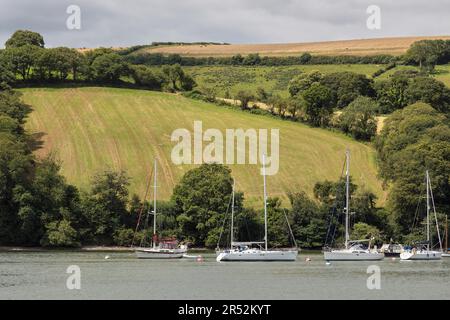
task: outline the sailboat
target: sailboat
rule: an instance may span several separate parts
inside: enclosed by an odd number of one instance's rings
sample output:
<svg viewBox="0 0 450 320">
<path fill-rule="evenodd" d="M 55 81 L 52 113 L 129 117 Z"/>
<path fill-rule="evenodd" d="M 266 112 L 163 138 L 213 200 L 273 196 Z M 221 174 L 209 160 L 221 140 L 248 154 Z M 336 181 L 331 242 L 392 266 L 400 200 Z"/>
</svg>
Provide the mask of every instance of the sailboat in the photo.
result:
<svg viewBox="0 0 450 320">
<path fill-rule="evenodd" d="M 439 232 L 437 217 L 434 204 L 434 201 L 428 169 L 426 172 L 426 205 L 427 209 L 426 224 L 427 239 L 425 243 L 422 243 L 418 249 L 416 248 L 404 252 L 399 255 L 402 260 L 440 260 L 442 256 L 442 244 Z M 441 251 L 435 251 L 431 250 L 430 217 L 430 200 L 432 200 L 433 208 L 438 236 L 440 245 Z"/>
<path fill-rule="evenodd" d="M 157 163 L 155 159 L 154 168 L 154 176 L 153 213 L 153 224 L 152 247 L 142 247 L 143 241 L 141 241 L 141 246 L 134 248 L 137 257 L 143 259 L 174 259 L 181 258 L 185 255 L 187 251 L 187 247 L 184 245 L 179 245 L 177 240 L 174 238 L 165 238 L 159 239 L 156 230 L 157 204 L 156 202 L 157 176 Z M 148 217 L 151 213 L 149 208 L 147 215 L 147 220 L 148 222 Z"/>
<path fill-rule="evenodd" d="M 448 250 L 448 218 L 446 215 L 446 222 L 445 239 L 445 250 L 442 251 L 442 255 L 441 256 L 446 258 L 450 257 L 450 254 Z"/>
<path fill-rule="evenodd" d="M 233 183 L 231 214 L 231 225 L 230 248 L 223 250 L 217 249 L 216 253 L 217 255 L 216 260 L 217 262 L 228 261 L 295 261 L 298 254 L 298 250 L 297 248 L 285 250 L 268 250 L 267 225 L 267 197 L 266 182 L 265 159 L 265 155 L 263 155 L 263 166 L 264 188 L 264 215 L 265 233 L 264 242 L 234 242 L 234 182 Z M 265 248 L 261 248 L 263 244 Z M 292 232 L 289 225 L 290 232 Z M 257 247 L 252 247 L 256 245 Z"/>
<path fill-rule="evenodd" d="M 345 249 L 335 249 L 324 251 L 324 259 L 327 261 L 368 261 L 381 260 L 384 258 L 384 254 L 379 252 L 376 250 L 370 250 L 370 239 L 369 242 L 369 248 L 364 248 L 361 243 L 369 240 L 362 240 L 350 241 L 349 228 L 350 200 L 350 176 L 349 172 L 350 164 L 350 152 L 348 149 L 346 152 L 346 204 L 344 209 L 345 211 Z"/>
</svg>

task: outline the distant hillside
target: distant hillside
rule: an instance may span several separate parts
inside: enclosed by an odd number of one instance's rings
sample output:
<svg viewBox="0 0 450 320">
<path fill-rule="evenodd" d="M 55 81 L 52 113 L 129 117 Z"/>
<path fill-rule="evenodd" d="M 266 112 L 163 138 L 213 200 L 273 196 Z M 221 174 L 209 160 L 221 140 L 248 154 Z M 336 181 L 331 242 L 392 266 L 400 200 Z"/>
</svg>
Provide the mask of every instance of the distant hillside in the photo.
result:
<svg viewBox="0 0 450 320">
<path fill-rule="evenodd" d="M 27 123 L 29 132 L 42 137 L 45 146 L 37 154 L 44 155 L 51 151 L 62 161 L 63 173 L 70 182 L 85 188 L 90 178 L 97 171 L 109 168 L 126 170 L 132 178 L 131 191 L 142 195 L 149 169 L 156 155 L 159 159 L 160 168 L 159 191 L 161 199 L 168 199 L 173 187 L 191 166 L 177 166 L 172 164 L 170 156 L 174 144 L 170 139 L 172 131 L 178 128 L 192 129 L 194 120 L 203 120 L 203 128 L 218 128 L 224 132 L 225 128 L 280 128 L 280 169 L 278 174 L 268 178 L 268 191 L 271 196 L 285 196 L 285 192 L 303 190 L 311 195 L 314 183 L 323 179 L 336 180 L 341 173 L 345 148 L 350 147 L 352 154 L 352 176 L 358 185 L 367 187 L 378 195 L 383 203 L 386 196 L 377 177 L 374 149 L 340 134 L 296 123 L 224 108 L 172 94 L 129 89 L 93 88 L 50 89 L 22 89 L 25 101 L 33 106 L 34 110 Z M 244 191 L 250 204 L 261 205 L 262 179 L 258 173 L 259 165 L 232 165 L 232 170 L 237 182 L 237 189 Z"/>
<path fill-rule="evenodd" d="M 178 54 L 188 56 L 229 56 L 237 54 L 247 55 L 253 53 L 258 53 L 265 56 L 280 56 L 295 55 L 307 52 L 317 55 L 369 55 L 382 54 L 399 55 L 405 53 L 411 44 L 416 41 L 426 39 L 450 39 L 450 36 L 431 36 L 427 37 L 399 37 L 350 40 L 320 42 L 298 43 L 262 44 L 242 44 L 220 45 L 179 45 L 144 48 L 136 52 L 145 52 L 169 54 Z"/>
</svg>

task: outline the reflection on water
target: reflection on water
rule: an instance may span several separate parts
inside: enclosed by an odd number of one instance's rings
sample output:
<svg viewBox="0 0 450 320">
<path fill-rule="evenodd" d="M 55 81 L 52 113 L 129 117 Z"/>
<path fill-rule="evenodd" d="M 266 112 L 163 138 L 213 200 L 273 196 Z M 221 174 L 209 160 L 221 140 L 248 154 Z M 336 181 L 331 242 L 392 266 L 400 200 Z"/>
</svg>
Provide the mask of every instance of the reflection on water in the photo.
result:
<svg viewBox="0 0 450 320">
<path fill-rule="evenodd" d="M 216 263 L 214 255 L 205 255 L 204 262 L 198 262 L 194 259 L 170 260 L 137 260 L 133 253 L 69 252 L 15 252 L 13 253 L 0 253 L 0 299 L 7 299 L 446 299 L 450 298 L 450 257 L 440 261 L 430 261 L 426 262 L 393 260 L 389 258 L 379 262 L 335 262 L 327 266 L 321 255 L 309 255 L 313 261 L 305 262 L 306 254 L 300 254 L 297 262 L 272 262 Z M 67 275 L 66 270 L 69 265 L 78 265 L 81 269 L 81 290 L 67 290 L 66 285 Z M 381 290 L 367 290 L 366 282 L 370 274 L 366 273 L 367 267 L 374 264 L 381 268 Z"/>
</svg>

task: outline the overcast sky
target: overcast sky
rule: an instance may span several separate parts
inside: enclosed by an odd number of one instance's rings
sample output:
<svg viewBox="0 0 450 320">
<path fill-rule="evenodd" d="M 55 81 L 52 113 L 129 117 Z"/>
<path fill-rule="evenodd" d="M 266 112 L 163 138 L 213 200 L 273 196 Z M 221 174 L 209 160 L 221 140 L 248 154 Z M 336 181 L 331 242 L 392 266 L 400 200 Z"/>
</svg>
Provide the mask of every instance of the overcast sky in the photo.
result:
<svg viewBox="0 0 450 320">
<path fill-rule="evenodd" d="M 4 43 L 16 29 L 28 29 L 42 33 L 48 47 L 60 46 L 81 47 L 114 46 L 126 46 L 140 44 L 148 44 L 154 41 L 211 41 L 237 43 L 250 43 L 301 42 L 394 36 L 425 35 L 450 35 L 450 0 L 280 0 L 68 0 L 0 0 L 0 44 L 3 48 Z M 73 4 L 81 8 L 81 30 L 70 30 L 66 28 L 67 7 Z M 366 26 L 367 15 L 366 10 L 369 5 L 378 5 L 381 9 L 381 30 L 369 30 Z"/>
</svg>

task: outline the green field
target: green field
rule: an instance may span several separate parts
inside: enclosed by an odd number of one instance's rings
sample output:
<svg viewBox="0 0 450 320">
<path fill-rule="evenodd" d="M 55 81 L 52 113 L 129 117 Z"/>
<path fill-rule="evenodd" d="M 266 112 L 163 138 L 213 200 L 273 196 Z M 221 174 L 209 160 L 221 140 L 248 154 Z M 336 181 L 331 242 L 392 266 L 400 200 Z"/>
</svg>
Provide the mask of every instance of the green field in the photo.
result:
<svg viewBox="0 0 450 320">
<path fill-rule="evenodd" d="M 206 66 L 184 67 L 187 72 L 192 75 L 200 88 L 204 87 L 215 88 L 218 97 L 224 97 L 227 89 L 232 97 L 240 90 L 248 90 L 255 93 L 257 88 L 261 87 L 270 92 L 278 93 L 283 96 L 288 96 L 288 85 L 290 80 L 295 76 L 303 72 L 308 72 L 316 70 L 325 73 L 349 71 L 366 75 L 370 77 L 374 72 L 382 67 L 382 65 L 364 64 L 354 64 L 352 65 L 314 65 L 292 66 L 279 66 L 275 67 L 261 66 L 252 67 L 242 66 Z"/>
<path fill-rule="evenodd" d="M 320 65 L 286 66 L 270 67 L 260 66 L 256 67 L 234 66 L 207 66 L 185 67 L 186 71 L 193 76 L 200 88 L 204 87 L 215 88 L 217 96 L 224 97 L 227 90 L 232 97 L 240 90 L 247 90 L 254 93 L 259 86 L 270 92 L 277 93 L 286 97 L 288 96 L 288 85 L 290 80 L 295 76 L 303 72 L 309 72 L 316 70 L 326 74 L 334 72 L 350 71 L 355 73 L 364 74 L 370 78 L 374 72 L 383 67 L 383 65 L 363 64 L 356 64 L 352 65 Z M 436 66 L 436 79 L 440 80 L 450 87 L 450 64 Z M 386 72 L 375 79 L 375 81 L 386 79 L 395 72 L 401 70 L 419 70 L 414 66 L 405 66 L 401 65 Z"/>
<path fill-rule="evenodd" d="M 357 184 L 362 185 L 376 193 L 380 198 L 380 203 L 384 203 L 385 195 L 377 176 L 374 150 L 369 146 L 357 142 L 341 134 L 309 127 L 305 125 L 239 111 L 185 98 L 179 95 L 139 90 L 88 87 L 84 88 L 48 88 L 22 89 L 25 101 L 33 106 L 34 110 L 27 123 L 27 130 L 43 139 L 44 147 L 37 152 L 41 156 L 51 151 L 62 162 L 62 172 L 70 182 L 82 188 L 86 188 L 91 177 L 98 171 L 107 169 L 126 170 L 132 178 L 131 191 L 140 195 L 144 192 L 146 177 L 156 155 L 160 166 L 159 191 L 162 199 L 168 199 L 174 186 L 191 166 L 176 166 L 171 161 L 171 151 L 175 143 L 170 140 L 172 131 L 178 128 L 186 128 L 192 132 L 194 120 L 203 120 L 203 130 L 216 127 L 224 132 L 224 128 L 280 128 L 280 167 L 278 175 L 268 177 L 268 190 L 271 196 L 284 196 L 287 191 L 306 190 L 311 196 L 314 183 L 323 179 L 336 180 L 341 172 L 345 150 L 348 146 L 352 153 L 352 174 Z M 259 165 L 232 165 L 232 170 L 239 190 L 244 191 L 250 204 L 259 204 L 262 198 L 262 177 L 258 174 Z"/>
</svg>

